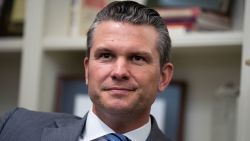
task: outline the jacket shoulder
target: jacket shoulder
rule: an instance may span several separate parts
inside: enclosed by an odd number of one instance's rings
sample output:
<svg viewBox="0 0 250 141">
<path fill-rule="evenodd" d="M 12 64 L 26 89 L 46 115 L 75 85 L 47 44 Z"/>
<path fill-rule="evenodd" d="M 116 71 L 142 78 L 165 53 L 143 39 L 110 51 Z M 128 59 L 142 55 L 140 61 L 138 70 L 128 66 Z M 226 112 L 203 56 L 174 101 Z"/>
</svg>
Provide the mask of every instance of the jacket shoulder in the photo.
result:
<svg viewBox="0 0 250 141">
<path fill-rule="evenodd" d="M 55 120 L 59 119 L 68 120 L 66 119 L 73 120 L 71 119 L 76 120 L 80 119 L 80 118 L 73 115 L 61 113 L 60 113 L 38 112 L 29 110 L 22 108 L 15 108 L 4 115 L 2 119 L 0 121 L 0 140 L 6 138 L 14 133 L 19 134 L 17 135 L 32 133 L 39 135 L 42 131 L 44 127 L 56 127 Z"/>
<path fill-rule="evenodd" d="M 4 115 L 0 122 L 1 125 L 6 124 L 9 120 L 14 121 L 12 120 L 19 121 L 27 121 L 29 120 L 39 122 L 37 121 L 50 120 L 58 118 L 80 118 L 73 115 L 64 113 L 60 113 L 44 112 L 32 111 L 27 109 L 21 108 L 16 108 L 12 110 L 11 110 Z M 0 129 L 1 131 L 1 127 Z"/>
</svg>

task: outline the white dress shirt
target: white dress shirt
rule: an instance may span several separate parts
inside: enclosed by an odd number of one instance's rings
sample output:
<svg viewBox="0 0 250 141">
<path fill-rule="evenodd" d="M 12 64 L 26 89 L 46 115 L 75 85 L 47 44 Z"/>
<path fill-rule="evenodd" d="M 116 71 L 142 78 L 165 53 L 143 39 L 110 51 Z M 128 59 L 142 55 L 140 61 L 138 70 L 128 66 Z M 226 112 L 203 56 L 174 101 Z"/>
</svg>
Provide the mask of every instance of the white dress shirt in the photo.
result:
<svg viewBox="0 0 250 141">
<path fill-rule="evenodd" d="M 87 114 L 87 119 L 84 132 L 82 137 L 79 138 L 79 141 L 89 141 L 97 138 L 110 133 L 115 133 L 114 131 L 103 122 L 94 114 L 92 110 L 90 110 L 88 116 Z M 151 128 L 151 119 L 149 119 L 149 120 L 146 124 L 141 127 L 127 133 L 123 134 L 133 141 L 145 141 L 149 135 Z"/>
</svg>

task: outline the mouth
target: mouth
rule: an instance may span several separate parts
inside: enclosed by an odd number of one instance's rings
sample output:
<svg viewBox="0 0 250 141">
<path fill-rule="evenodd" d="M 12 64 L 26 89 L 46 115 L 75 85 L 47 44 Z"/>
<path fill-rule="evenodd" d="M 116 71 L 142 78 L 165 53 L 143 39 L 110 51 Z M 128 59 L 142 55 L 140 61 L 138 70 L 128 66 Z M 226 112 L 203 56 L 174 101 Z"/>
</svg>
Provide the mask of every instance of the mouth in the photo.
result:
<svg viewBox="0 0 250 141">
<path fill-rule="evenodd" d="M 136 89 L 135 87 L 107 87 L 103 89 L 104 91 L 109 93 L 113 95 L 126 95 L 137 90 Z"/>
</svg>

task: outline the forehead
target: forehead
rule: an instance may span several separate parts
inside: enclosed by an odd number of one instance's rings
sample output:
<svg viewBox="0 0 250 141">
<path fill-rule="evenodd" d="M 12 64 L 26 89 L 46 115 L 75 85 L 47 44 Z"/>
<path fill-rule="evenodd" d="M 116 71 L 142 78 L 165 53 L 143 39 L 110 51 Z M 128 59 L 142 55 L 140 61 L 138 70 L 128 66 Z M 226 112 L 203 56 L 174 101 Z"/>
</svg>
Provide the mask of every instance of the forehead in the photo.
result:
<svg viewBox="0 0 250 141">
<path fill-rule="evenodd" d="M 121 49 L 125 49 L 129 47 L 133 47 L 135 49 L 147 49 L 156 50 L 156 45 L 158 37 L 158 34 L 156 30 L 153 26 L 147 25 L 136 25 L 124 22 L 106 21 L 104 21 L 97 25 L 97 26 L 93 34 L 92 47 L 93 49 L 100 46 L 105 47 L 111 47 L 113 46 L 118 47 Z"/>
<path fill-rule="evenodd" d="M 128 33 L 141 35 L 141 37 L 144 37 L 152 35 L 151 37 L 158 34 L 154 26 L 143 24 L 139 25 L 126 22 L 118 22 L 110 20 L 106 20 L 108 21 L 103 21 L 98 24 L 97 25 L 94 32 L 94 35 L 98 34 L 100 32 L 105 33 L 103 32 L 108 33 L 116 32 L 123 33 Z M 141 33 L 148 33 L 147 35 L 143 34 Z"/>
</svg>

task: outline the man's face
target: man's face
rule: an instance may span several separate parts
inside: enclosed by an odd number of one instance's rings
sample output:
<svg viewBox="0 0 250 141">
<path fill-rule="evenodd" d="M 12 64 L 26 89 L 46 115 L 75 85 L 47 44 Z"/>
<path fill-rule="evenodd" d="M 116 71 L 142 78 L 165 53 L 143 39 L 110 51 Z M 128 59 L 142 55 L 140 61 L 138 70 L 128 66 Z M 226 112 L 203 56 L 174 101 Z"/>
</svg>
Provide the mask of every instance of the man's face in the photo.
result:
<svg viewBox="0 0 250 141">
<path fill-rule="evenodd" d="M 156 45 L 158 34 L 154 28 L 154 27 L 146 25 L 134 25 L 127 23 L 109 21 L 105 21 L 98 25 L 94 32 L 93 45 L 90 52 L 89 58 L 85 58 L 84 64 L 85 68 L 86 82 L 87 80 L 89 94 L 94 104 L 94 112 L 99 111 L 116 114 L 137 112 L 139 114 L 149 114 L 151 105 L 155 99 L 158 91 L 162 91 L 168 84 L 172 75 L 172 64 L 166 64 L 161 72 L 159 60 L 159 54 L 157 50 Z"/>
</svg>

